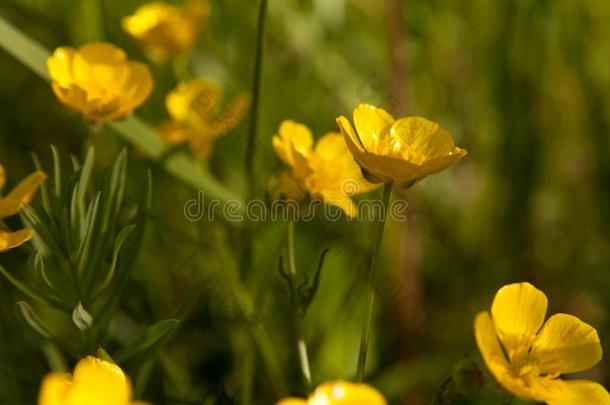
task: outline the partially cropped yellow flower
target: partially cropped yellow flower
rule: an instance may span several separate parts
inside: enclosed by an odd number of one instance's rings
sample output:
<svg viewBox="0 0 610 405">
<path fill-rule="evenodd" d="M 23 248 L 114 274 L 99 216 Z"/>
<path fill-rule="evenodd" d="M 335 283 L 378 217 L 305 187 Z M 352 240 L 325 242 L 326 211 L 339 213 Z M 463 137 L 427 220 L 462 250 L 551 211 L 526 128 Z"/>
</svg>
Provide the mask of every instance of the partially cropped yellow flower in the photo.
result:
<svg viewBox="0 0 610 405">
<path fill-rule="evenodd" d="M 123 19 L 122 26 L 124 30 L 139 41 L 155 60 L 164 61 L 180 54 L 192 47 L 201 26 L 209 16 L 211 7 L 209 0 L 189 0 L 182 8 L 167 4 L 163 2 L 151 2 L 140 7 L 134 14 Z"/>
<path fill-rule="evenodd" d="M 71 110 L 84 116 L 87 121 L 96 124 L 124 118 L 143 103 L 150 95 L 153 85 L 152 77 L 148 68 L 145 64 L 130 60 L 122 49 L 108 43 L 95 42 L 86 44 L 77 49 L 66 47 L 57 48 L 47 60 L 47 66 L 52 82 L 52 88 L 59 100 Z"/>
<path fill-rule="evenodd" d="M 35 172 L 22 181 L 5 197 L 0 196 L 0 219 L 12 216 L 18 213 L 24 206 L 30 202 L 42 182 L 46 179 L 46 175 L 42 172 Z M 31 229 L 27 228 L 15 232 L 11 232 L 0 230 L 0 253 L 18 246 L 31 239 L 33 232 Z M 0 193 L 4 187 L 6 179 L 4 167 L 0 164 Z"/>
<path fill-rule="evenodd" d="M 129 379 L 117 365 L 92 357 L 86 357 L 78 363 L 72 375 L 68 374 L 54 373 L 48 374 L 43 380 L 39 394 L 38 405 L 147 405 L 146 403 L 132 400 L 132 388 Z"/>
<path fill-rule="evenodd" d="M 563 374 L 579 372 L 591 368 L 602 359 L 602 350 L 596 330 L 592 327 L 573 316 L 565 314 L 555 314 L 545 321 L 548 301 L 544 293 L 528 283 L 518 283 L 505 286 L 498 291 L 491 306 L 491 312 L 486 311 L 478 314 L 475 321 L 475 333 L 477 344 L 488 367 L 500 384 L 507 390 L 523 399 L 542 402 L 552 405 L 573 405 L 577 404 L 598 405 L 610 405 L 610 396 L 604 387 L 594 382 L 586 380 L 563 380 L 557 377 Z"/>
<path fill-rule="evenodd" d="M 340 116 L 337 121 L 350 150 L 360 165 L 371 178 L 379 182 L 386 182 L 394 180 L 404 184 L 411 184 L 429 175 L 437 173 L 449 167 L 466 155 L 467 151 L 456 147 L 450 134 L 437 124 L 424 118 L 412 116 L 395 120 L 386 110 L 362 103 L 353 111 L 354 129 L 347 118 Z"/>
<path fill-rule="evenodd" d="M 182 83 L 166 96 L 166 108 L 172 120 L 160 128 L 159 135 L 168 143 L 174 145 L 187 142 L 195 154 L 204 158 L 209 156 L 215 140 L 231 131 L 240 123 L 247 111 L 251 98 L 245 94 L 240 95 L 228 104 L 224 110 L 220 109 L 223 96 L 221 87 L 212 81 L 196 79 Z"/>
<path fill-rule="evenodd" d="M 290 167 L 290 178 L 314 199 L 319 199 L 325 204 L 335 205 L 340 208 L 350 217 L 354 217 L 358 211 L 350 196 L 370 191 L 378 186 L 370 183 L 364 179 L 359 167 L 354 161 L 341 134 L 332 132 L 320 137 L 314 148 L 312 132 L 305 126 L 293 121 L 288 120 L 281 123 L 278 134 L 273 137 L 272 142 L 276 153 L 284 163 Z M 286 174 L 282 174 L 279 179 L 286 178 Z"/>
<path fill-rule="evenodd" d="M 322 384 L 306 399 L 288 398 L 280 401 L 275 405 L 387 405 L 386 401 L 378 391 L 369 385 L 353 383 L 345 381 L 336 381 Z"/>
</svg>

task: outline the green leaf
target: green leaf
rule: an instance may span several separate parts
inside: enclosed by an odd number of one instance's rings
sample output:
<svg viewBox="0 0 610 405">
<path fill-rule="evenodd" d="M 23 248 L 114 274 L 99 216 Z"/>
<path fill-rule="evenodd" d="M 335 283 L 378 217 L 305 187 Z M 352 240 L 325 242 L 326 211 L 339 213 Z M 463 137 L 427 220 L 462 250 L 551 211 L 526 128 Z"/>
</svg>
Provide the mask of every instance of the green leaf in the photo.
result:
<svg viewBox="0 0 610 405">
<path fill-rule="evenodd" d="M 26 322 L 37 332 L 44 337 L 48 339 L 52 338 L 52 334 L 48 328 L 44 325 L 40 319 L 34 312 L 30 305 L 24 301 L 20 301 L 16 303 L 16 304 Z"/>
<path fill-rule="evenodd" d="M 82 274 L 87 263 L 87 259 L 89 258 L 89 252 L 98 212 L 100 197 L 100 193 L 98 192 L 97 196 L 90 204 L 87 214 L 83 231 L 83 235 L 81 235 L 81 243 L 79 247 L 77 258 L 77 273 Z"/>
<path fill-rule="evenodd" d="M 115 358 L 120 364 L 136 356 L 151 353 L 160 345 L 164 342 L 165 338 L 171 334 L 180 324 L 180 320 L 176 319 L 168 319 L 159 322 L 151 326 L 142 337 L 132 344 L 126 347 L 117 354 Z"/>
<path fill-rule="evenodd" d="M 133 224 L 127 226 L 120 231 L 116 238 L 114 245 L 111 264 L 107 274 L 104 280 L 101 284 L 98 290 L 98 293 L 104 290 L 110 283 L 114 275 L 118 257 L 118 255 L 124 242 L 131 233 L 136 226 L 137 225 Z"/>
</svg>

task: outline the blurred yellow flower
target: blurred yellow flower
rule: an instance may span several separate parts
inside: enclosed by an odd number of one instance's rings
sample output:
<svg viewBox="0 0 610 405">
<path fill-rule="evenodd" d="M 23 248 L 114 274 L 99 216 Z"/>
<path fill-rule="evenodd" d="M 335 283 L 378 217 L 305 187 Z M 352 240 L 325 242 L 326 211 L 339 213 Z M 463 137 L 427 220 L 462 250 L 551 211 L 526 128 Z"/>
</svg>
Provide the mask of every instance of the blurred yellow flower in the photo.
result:
<svg viewBox="0 0 610 405">
<path fill-rule="evenodd" d="M 456 147 L 450 134 L 442 128 L 438 124 L 421 117 L 408 117 L 395 120 L 386 110 L 362 103 L 353 111 L 354 129 L 347 118 L 341 116 L 336 120 L 353 155 L 363 169 L 368 178 L 377 182 L 386 182 L 395 180 L 405 185 L 411 184 L 429 175 L 437 173 L 449 167 L 466 155 L 467 151 Z"/>
<path fill-rule="evenodd" d="M 321 137 L 314 147 L 312 134 L 306 126 L 287 119 L 280 126 L 279 133 L 273 137 L 272 142 L 275 151 L 282 161 L 291 168 L 289 176 L 282 174 L 279 179 L 287 183 L 289 178 L 293 183 L 289 187 L 297 192 L 301 189 L 305 190 L 314 199 L 319 199 L 325 204 L 335 205 L 340 208 L 351 218 L 357 214 L 356 206 L 350 197 L 354 195 L 367 192 L 378 186 L 370 183 L 364 179 L 359 167 L 354 161 L 341 134 L 332 132 Z M 290 194 L 286 194 L 286 198 L 291 198 Z"/>
<path fill-rule="evenodd" d="M 154 60 L 165 61 L 179 55 L 193 46 L 201 26 L 209 16 L 211 8 L 209 0 L 190 0 L 181 8 L 161 2 L 153 2 L 145 4 L 138 9 L 133 15 L 125 17 L 122 21 L 122 26 L 125 31 L 139 41 Z"/>
<path fill-rule="evenodd" d="M 132 391 L 131 384 L 128 378 L 119 367 L 111 363 L 92 357 L 86 357 L 77 364 L 73 374 L 52 373 L 47 375 L 42 382 L 38 401 L 38 405 L 147 405 L 146 403 L 132 400 Z"/>
<path fill-rule="evenodd" d="M 47 60 L 47 66 L 52 82 L 52 88 L 59 100 L 71 110 L 83 115 L 87 121 L 96 124 L 124 118 L 143 103 L 150 95 L 153 85 L 152 77 L 148 68 L 145 64 L 129 60 L 123 50 L 109 43 L 94 42 L 86 44 L 77 49 L 66 47 L 57 48 Z"/>
<path fill-rule="evenodd" d="M 336 381 L 322 384 L 310 395 L 308 399 L 288 398 L 280 401 L 275 405 L 387 405 L 386 401 L 378 391 L 369 385 L 353 383 L 345 381 Z"/>
<path fill-rule="evenodd" d="M 487 311 L 477 314 L 475 322 L 475 335 L 478 346 L 487 365 L 499 383 L 510 392 L 524 399 L 546 403 L 550 405 L 572 405 L 576 404 L 603 405 L 610 405 L 610 396 L 604 387 L 594 382 L 586 380 L 563 380 L 558 378 L 561 374 L 578 372 L 591 368 L 602 359 L 602 350 L 596 330 L 592 327 L 573 316 L 565 314 L 555 314 L 545 322 L 548 301 L 544 293 L 528 283 L 516 283 L 505 286 L 498 291 L 491 306 L 491 313 Z"/>
<path fill-rule="evenodd" d="M 181 83 L 166 96 L 166 108 L 172 120 L 160 128 L 158 134 L 168 143 L 174 145 L 187 142 L 195 154 L 204 158 L 209 156 L 212 150 L 214 141 L 237 127 L 247 112 L 250 101 L 249 95 L 242 94 L 229 103 L 224 111 L 219 111 L 223 97 L 222 90 L 218 85 L 211 81 L 197 79 Z"/>
<path fill-rule="evenodd" d="M 35 172 L 22 181 L 5 197 L 0 197 L 0 219 L 12 216 L 18 213 L 24 206 L 30 202 L 42 182 L 46 179 L 46 175 L 42 172 Z M 0 230 L 0 253 L 18 246 L 31 239 L 33 232 L 31 229 L 23 229 L 15 232 L 11 232 Z M 6 179 L 4 167 L 0 164 L 0 193 L 4 187 Z"/>
</svg>

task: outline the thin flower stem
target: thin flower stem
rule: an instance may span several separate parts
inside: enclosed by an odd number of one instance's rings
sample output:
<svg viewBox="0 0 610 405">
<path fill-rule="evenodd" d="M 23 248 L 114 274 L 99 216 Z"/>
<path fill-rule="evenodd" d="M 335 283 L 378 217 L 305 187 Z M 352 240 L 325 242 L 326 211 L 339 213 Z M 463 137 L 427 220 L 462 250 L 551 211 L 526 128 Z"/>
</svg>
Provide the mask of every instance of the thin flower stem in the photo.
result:
<svg viewBox="0 0 610 405">
<path fill-rule="evenodd" d="M 357 370 L 357 380 L 362 381 L 364 377 L 368 348 L 370 340 L 370 336 L 373 313 L 375 297 L 376 282 L 378 271 L 378 264 L 382 243 L 385 223 L 388 213 L 388 205 L 393 183 L 390 181 L 384 185 L 382 201 L 383 201 L 383 209 L 380 217 L 378 221 L 375 237 L 375 243 L 370 265 L 368 283 L 368 295 L 366 313 L 362 331 Z"/>
<path fill-rule="evenodd" d="M 258 24 L 256 48 L 256 52 L 254 66 L 252 93 L 252 101 L 250 118 L 249 123 L 248 140 L 246 154 L 246 163 L 245 167 L 247 179 L 247 189 L 246 202 L 251 199 L 255 190 L 254 185 L 256 178 L 254 170 L 256 147 L 258 118 L 260 95 L 262 66 L 265 30 L 265 19 L 268 0 L 260 0 L 258 19 Z"/>
<path fill-rule="evenodd" d="M 311 387 L 311 372 L 309 363 L 307 347 L 305 342 L 304 333 L 304 325 L 303 314 L 297 312 L 294 317 L 296 342 L 302 374 L 307 390 Z M 297 277 L 294 242 L 294 221 L 288 220 L 287 227 L 288 262 L 289 272 L 293 277 Z"/>
</svg>

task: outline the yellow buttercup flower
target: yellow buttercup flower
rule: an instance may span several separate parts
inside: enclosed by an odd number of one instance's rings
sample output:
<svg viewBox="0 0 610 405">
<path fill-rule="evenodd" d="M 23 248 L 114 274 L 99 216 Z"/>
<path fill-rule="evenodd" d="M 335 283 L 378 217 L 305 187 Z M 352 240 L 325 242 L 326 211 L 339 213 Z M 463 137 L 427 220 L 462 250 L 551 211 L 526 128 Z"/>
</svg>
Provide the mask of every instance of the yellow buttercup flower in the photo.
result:
<svg viewBox="0 0 610 405">
<path fill-rule="evenodd" d="M 139 41 L 155 60 L 163 61 L 179 55 L 193 46 L 201 26 L 209 16 L 211 7 L 209 1 L 199 0 L 190 0 L 181 8 L 161 2 L 151 2 L 140 7 L 133 15 L 126 17 L 122 20 L 122 26 L 125 31 Z"/>
<path fill-rule="evenodd" d="M 343 210 L 350 218 L 355 216 L 358 211 L 350 196 L 367 192 L 378 186 L 370 183 L 364 179 L 358 166 L 354 161 L 341 134 L 332 132 L 321 137 L 314 147 L 313 136 L 306 126 L 289 120 L 282 122 L 278 134 L 273 137 L 272 142 L 274 149 L 281 160 L 291 168 L 289 177 L 285 174 L 280 175 L 280 179 L 290 178 L 298 187 L 291 184 L 291 188 L 298 191 L 299 188 L 306 190 L 313 199 L 320 199 L 323 203 L 337 206 Z"/>
<path fill-rule="evenodd" d="M 353 383 L 345 381 L 337 381 L 321 384 L 307 399 L 289 398 L 280 401 L 275 405 L 385 405 L 388 403 L 379 392 L 371 386 L 364 384 Z"/>
<path fill-rule="evenodd" d="M 573 316 L 565 314 L 555 314 L 545 321 L 548 301 L 544 293 L 528 283 L 517 283 L 505 286 L 498 291 L 491 306 L 491 313 L 487 311 L 477 314 L 475 322 L 475 333 L 477 344 L 488 367 L 499 383 L 507 390 L 523 399 L 543 402 L 552 405 L 572 405 L 576 404 L 603 405 L 610 405 L 610 396 L 604 387 L 594 382 L 586 380 L 564 380 L 557 378 L 563 374 L 579 372 L 591 368 L 602 359 L 602 349 L 596 330 L 592 327 Z"/>
<path fill-rule="evenodd" d="M 57 48 L 47 60 L 47 66 L 52 82 L 52 88 L 59 100 L 71 110 L 84 116 L 87 121 L 96 124 L 124 118 L 143 103 L 150 95 L 153 85 L 152 77 L 148 68 L 145 64 L 129 60 L 123 50 L 109 43 L 94 42 L 86 44 L 77 49 L 66 47 Z"/>
<path fill-rule="evenodd" d="M 132 388 L 129 379 L 117 365 L 92 357 L 86 357 L 78 363 L 72 375 L 68 374 L 54 373 L 48 374 L 43 380 L 39 394 L 38 405 L 147 405 L 146 403 L 132 400 Z"/>
<path fill-rule="evenodd" d="M 35 172 L 22 181 L 5 197 L 0 197 L 0 219 L 12 216 L 18 213 L 24 206 L 30 202 L 42 182 L 46 179 L 46 175 L 42 172 Z M 27 228 L 15 232 L 11 232 L 0 230 L 0 253 L 18 246 L 31 239 L 33 233 L 32 229 Z M 0 164 L 0 193 L 4 187 L 6 179 L 4 167 Z"/>
<path fill-rule="evenodd" d="M 221 87 L 211 81 L 197 79 L 182 83 L 166 96 L 166 108 L 171 118 L 170 122 L 161 127 L 158 133 L 167 143 L 174 145 L 187 142 L 195 154 L 204 158 L 209 156 L 212 150 L 214 141 L 237 127 L 245 115 L 250 104 L 250 97 L 244 93 L 230 102 L 224 110 L 220 110 L 223 95 Z"/>
<path fill-rule="evenodd" d="M 437 173 L 451 166 L 467 154 L 466 150 L 456 147 L 450 134 L 442 128 L 438 124 L 421 117 L 406 117 L 395 120 L 386 110 L 362 103 L 353 111 L 354 129 L 347 118 L 341 116 L 336 120 L 353 155 L 370 179 L 379 182 L 386 182 L 395 180 L 406 185 L 411 184 L 429 175 Z"/>
</svg>

